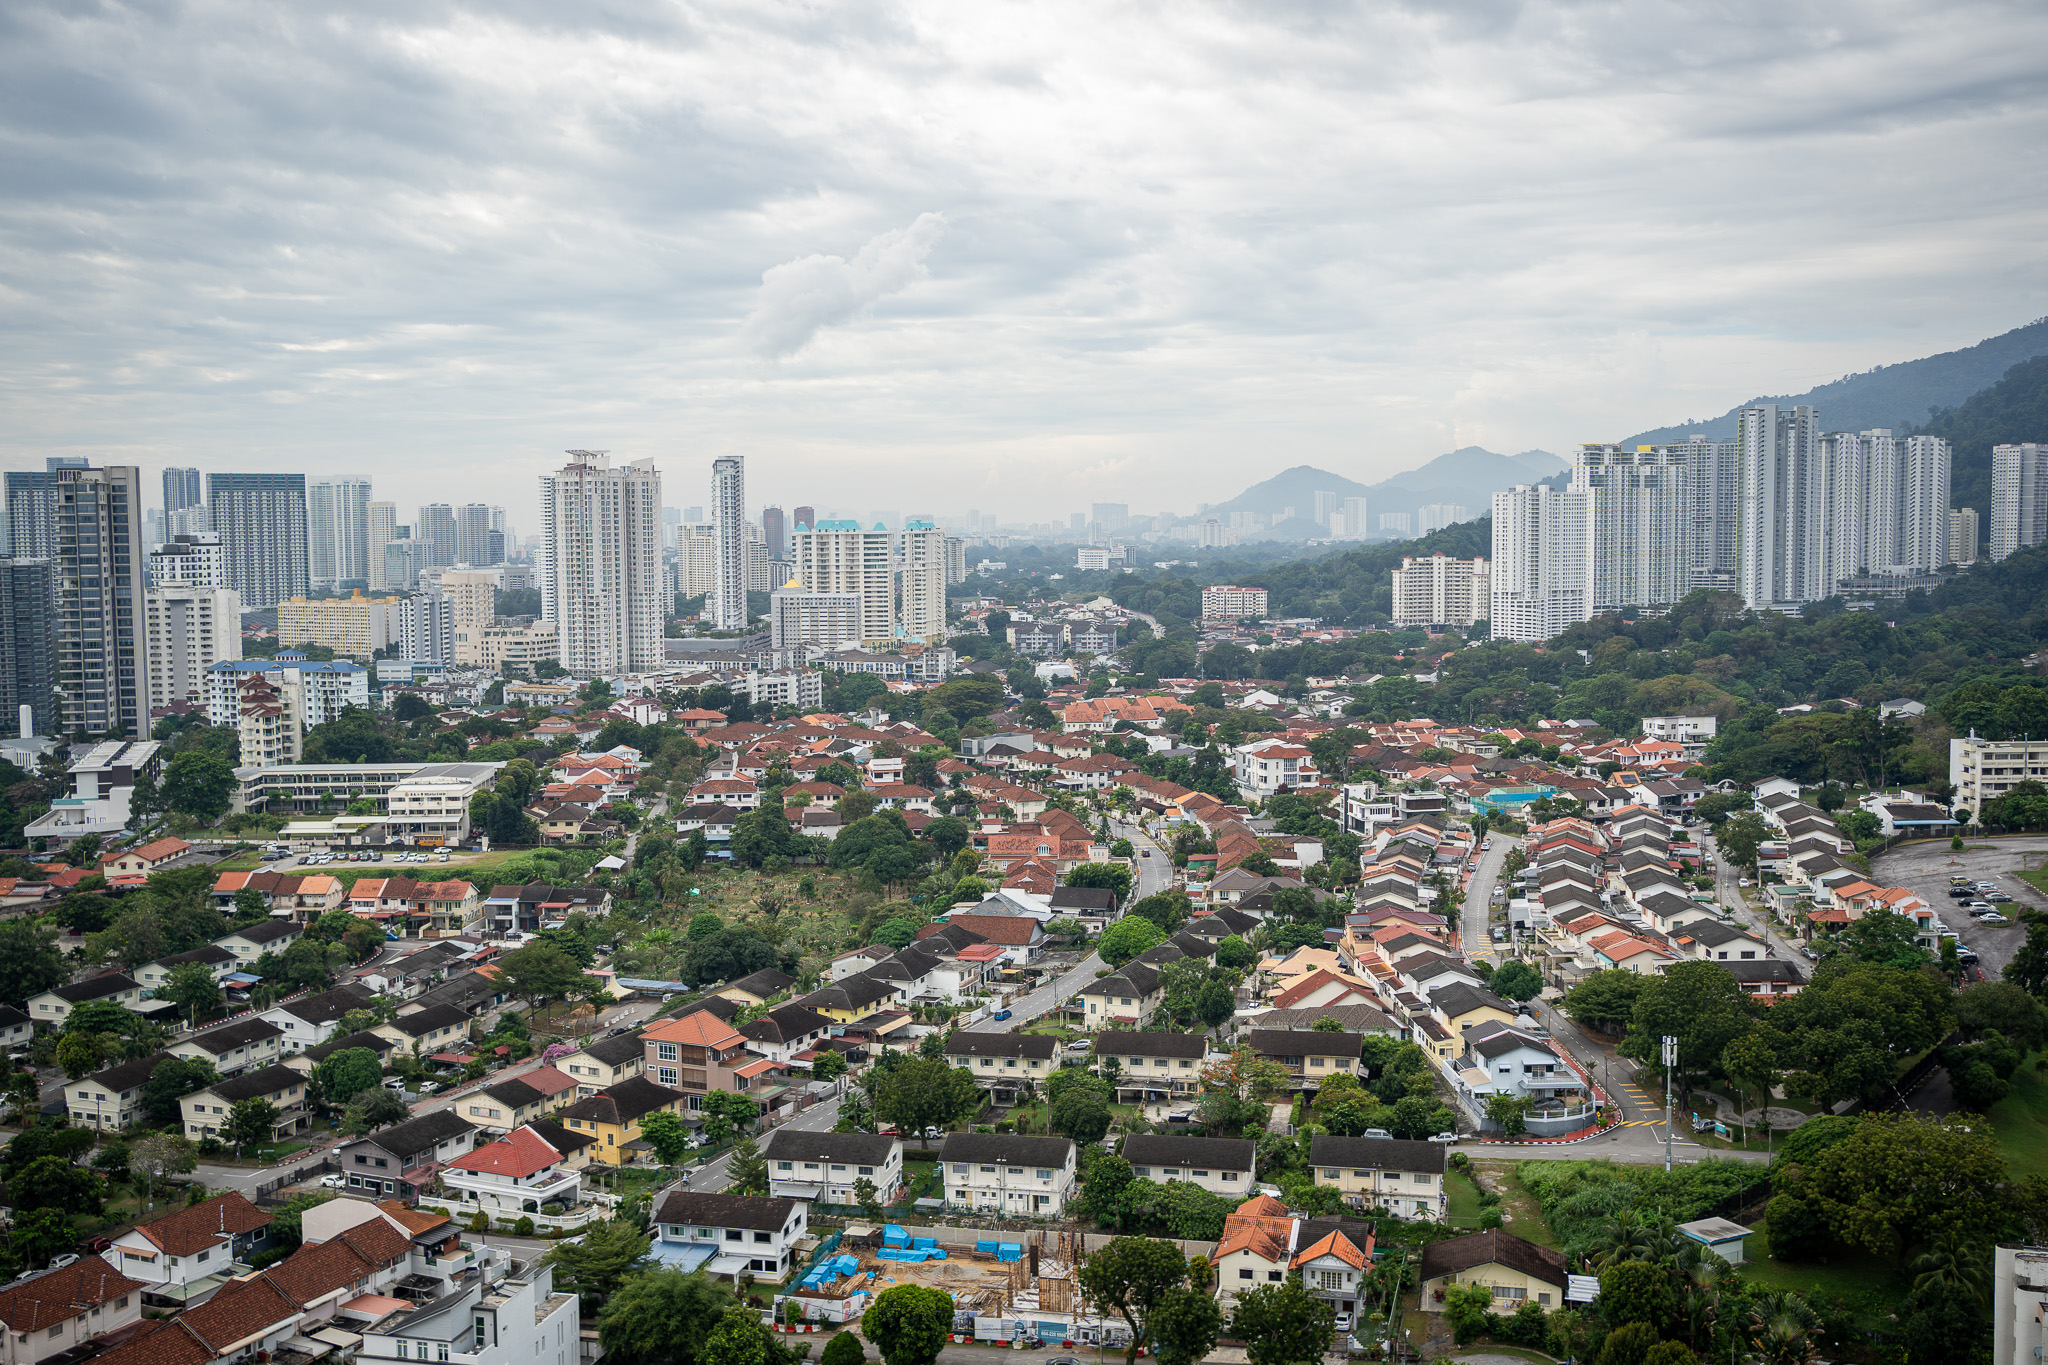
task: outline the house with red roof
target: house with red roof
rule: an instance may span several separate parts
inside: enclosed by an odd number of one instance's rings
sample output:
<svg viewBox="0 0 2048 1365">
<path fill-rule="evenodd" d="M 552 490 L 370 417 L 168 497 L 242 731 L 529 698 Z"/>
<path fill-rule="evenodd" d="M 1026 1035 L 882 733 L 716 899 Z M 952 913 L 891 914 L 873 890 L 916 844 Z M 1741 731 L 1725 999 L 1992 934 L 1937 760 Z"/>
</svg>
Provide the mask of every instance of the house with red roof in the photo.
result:
<svg viewBox="0 0 2048 1365">
<path fill-rule="evenodd" d="M 494 1219 L 530 1216 L 543 1225 L 577 1226 L 604 1211 L 582 1203 L 580 1174 L 569 1166 L 567 1157 L 529 1124 L 510 1131 L 503 1139 L 478 1147 L 440 1167 L 441 1182 L 464 1212 L 484 1211 Z M 543 1214 L 544 1205 L 562 1205 L 560 1215 Z"/>
<path fill-rule="evenodd" d="M 6 1365 L 31 1365 L 84 1346 L 90 1340 L 126 1329 L 141 1320 L 143 1283 L 123 1275 L 99 1257 L 88 1257 L 45 1274 L 16 1281 L 0 1289 L 0 1322 L 9 1331 L 4 1358 Z"/>
<path fill-rule="evenodd" d="M 101 859 L 100 872 L 111 880 L 118 875 L 147 875 L 190 851 L 193 846 L 186 841 L 173 837 L 168 837 Z"/>
</svg>

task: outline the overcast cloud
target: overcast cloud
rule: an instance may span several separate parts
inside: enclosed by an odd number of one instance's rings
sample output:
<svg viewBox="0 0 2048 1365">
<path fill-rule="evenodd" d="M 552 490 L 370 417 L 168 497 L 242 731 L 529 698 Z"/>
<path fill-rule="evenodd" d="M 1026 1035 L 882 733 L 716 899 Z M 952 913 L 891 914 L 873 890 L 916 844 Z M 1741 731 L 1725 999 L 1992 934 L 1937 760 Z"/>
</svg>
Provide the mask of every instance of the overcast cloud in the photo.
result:
<svg viewBox="0 0 2048 1365">
<path fill-rule="evenodd" d="M 1051 517 L 1101 499 L 1184 513 L 1298 461 L 1370 482 L 1461 444 L 1561 450 L 1978 340 L 2045 314 L 2048 8 L 2036 3 L 1514 3 L 769 3 L 236 3 L 13 0 L 0 15 L 0 465 L 37 468 L 50 452 L 160 465 L 369 473 L 398 502 L 502 500 L 531 528 L 534 478 L 566 446 L 656 458 L 676 506 L 704 501 L 712 457 L 749 455 L 751 501 Z"/>
</svg>

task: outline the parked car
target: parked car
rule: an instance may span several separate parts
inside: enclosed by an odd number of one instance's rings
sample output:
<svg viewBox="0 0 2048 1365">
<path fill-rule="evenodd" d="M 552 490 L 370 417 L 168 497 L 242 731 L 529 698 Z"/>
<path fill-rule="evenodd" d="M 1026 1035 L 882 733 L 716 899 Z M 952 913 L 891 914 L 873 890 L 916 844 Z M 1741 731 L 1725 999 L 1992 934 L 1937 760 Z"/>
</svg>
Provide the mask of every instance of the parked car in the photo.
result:
<svg viewBox="0 0 2048 1365">
<path fill-rule="evenodd" d="M 1352 1325 L 1352 1315 L 1347 1312 L 1340 1312 L 1336 1314 L 1334 1325 L 1338 1332 L 1348 1333 Z"/>
<path fill-rule="evenodd" d="M 1811 961 L 1819 961 L 1819 956 L 1815 950 L 1810 947 L 1802 947 L 1799 951 L 1802 956 Z"/>
<path fill-rule="evenodd" d="M 928 1125 L 923 1131 L 924 1138 L 928 1140 L 944 1138 L 946 1130 L 936 1125 Z"/>
<path fill-rule="evenodd" d="M 86 1243 L 86 1253 L 95 1255 L 109 1250 L 112 1246 L 111 1238 L 103 1236 L 96 1236 Z"/>
<path fill-rule="evenodd" d="M 1387 1130 L 1378 1128 L 1369 1128 L 1363 1133 L 1363 1137 L 1385 1140 L 1391 1140 L 1391 1134 Z"/>
<path fill-rule="evenodd" d="M 1193 1122 L 1195 1118 L 1193 1111 L 1189 1110 L 1169 1112 L 1165 1117 L 1165 1121 L 1170 1124 L 1184 1124 Z"/>
<path fill-rule="evenodd" d="M 326 1188 L 344 1188 L 346 1184 L 346 1177 L 340 1174 L 329 1174 L 321 1178 L 321 1185 Z"/>
<path fill-rule="evenodd" d="M 78 1254 L 68 1253 L 57 1257 L 50 1262 L 49 1269 L 54 1270 L 61 1269 L 76 1263 L 81 1259 Z"/>
<path fill-rule="evenodd" d="M 1432 1135 L 1428 1140 L 1435 1143 L 1452 1144 L 1458 1142 L 1458 1135 L 1450 1130 Z"/>
<path fill-rule="evenodd" d="M 2003 925 L 2011 922 L 2008 917 L 1994 910 L 1986 910 L 1978 917 L 1980 922 L 1987 925 Z"/>
<path fill-rule="evenodd" d="M 1992 891 L 1985 894 L 1984 899 L 1996 904 L 2012 903 L 2014 898 L 2010 894 L 1999 891 Z"/>
</svg>

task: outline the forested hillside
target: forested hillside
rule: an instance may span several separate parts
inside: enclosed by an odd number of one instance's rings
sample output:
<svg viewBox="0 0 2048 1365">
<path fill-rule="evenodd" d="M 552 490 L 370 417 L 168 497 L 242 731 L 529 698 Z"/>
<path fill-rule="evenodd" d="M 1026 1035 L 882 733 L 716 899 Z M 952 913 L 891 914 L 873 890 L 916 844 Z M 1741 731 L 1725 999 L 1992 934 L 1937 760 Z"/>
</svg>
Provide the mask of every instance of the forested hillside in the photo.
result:
<svg viewBox="0 0 2048 1365">
<path fill-rule="evenodd" d="M 1989 544 L 1992 448 L 2001 443 L 2048 442 L 2048 355 L 2013 365 L 1999 381 L 1954 407 L 1941 409 L 1916 431 L 1948 438 L 1954 450 L 1951 496 L 1953 506 L 1977 508 L 1980 518 L 1980 537 Z"/>
</svg>

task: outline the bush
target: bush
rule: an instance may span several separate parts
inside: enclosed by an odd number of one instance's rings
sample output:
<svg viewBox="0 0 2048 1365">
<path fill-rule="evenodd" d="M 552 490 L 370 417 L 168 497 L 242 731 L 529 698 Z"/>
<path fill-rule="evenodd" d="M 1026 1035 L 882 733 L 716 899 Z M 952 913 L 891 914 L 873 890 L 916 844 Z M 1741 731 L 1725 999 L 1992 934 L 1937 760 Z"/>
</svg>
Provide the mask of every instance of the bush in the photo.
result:
<svg viewBox="0 0 2048 1365">
<path fill-rule="evenodd" d="M 489 1231 L 490 1225 L 490 1217 L 484 1212 L 480 1210 L 473 1213 L 467 1224 L 469 1231 L 476 1233 L 484 1233 Z"/>
<path fill-rule="evenodd" d="M 839 1331 L 826 1344 L 820 1358 L 820 1365 L 864 1365 L 865 1353 L 862 1343 L 851 1331 Z"/>
<path fill-rule="evenodd" d="M 522 1237 L 531 1237 L 536 1226 L 533 1219 L 529 1216 L 521 1216 L 513 1226 L 514 1235 Z"/>
<path fill-rule="evenodd" d="M 560 1216 L 564 1211 L 564 1206 L 558 1202 L 549 1202 L 542 1204 L 540 1211 L 543 1215 L 552 1216 Z"/>
<path fill-rule="evenodd" d="M 202 1157 L 218 1157 L 224 1154 L 226 1149 L 217 1137 L 209 1135 L 201 1138 L 197 1146 L 198 1155 Z"/>
<path fill-rule="evenodd" d="M 1009 1120 L 1003 1120 L 994 1124 L 994 1132 L 1002 1134 L 1012 1133 L 1014 1124 Z"/>
<path fill-rule="evenodd" d="M 1723 1158 L 1665 1172 L 1653 1166 L 1621 1166 L 1603 1161 L 1522 1161 L 1515 1172 L 1538 1203 L 1543 1216 L 1558 1236 L 1568 1257 L 1580 1256 L 1608 1222 L 1621 1212 L 1632 1210 L 1647 1221 L 1692 1221 L 1731 1196 L 1757 1191 L 1770 1182 L 1770 1167 Z"/>
<path fill-rule="evenodd" d="M 1602 1345 L 1597 1359 L 1599 1365 L 1645 1365 L 1646 1356 L 1658 1343 L 1658 1333 L 1655 1327 L 1645 1322 L 1635 1322 L 1621 1327 L 1609 1333 Z"/>
<path fill-rule="evenodd" d="M 1791 1194 L 1779 1194 L 1771 1199 L 1765 1210 L 1765 1226 L 1771 1253 L 1785 1261 L 1816 1261 L 1827 1251 L 1831 1239 L 1820 1213 L 1811 1202 Z"/>
</svg>

